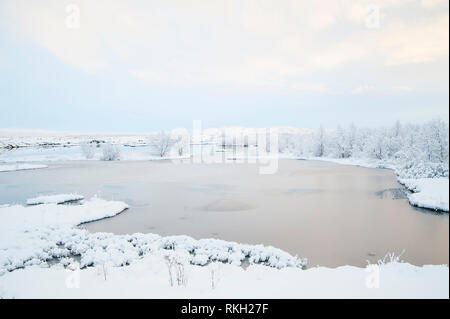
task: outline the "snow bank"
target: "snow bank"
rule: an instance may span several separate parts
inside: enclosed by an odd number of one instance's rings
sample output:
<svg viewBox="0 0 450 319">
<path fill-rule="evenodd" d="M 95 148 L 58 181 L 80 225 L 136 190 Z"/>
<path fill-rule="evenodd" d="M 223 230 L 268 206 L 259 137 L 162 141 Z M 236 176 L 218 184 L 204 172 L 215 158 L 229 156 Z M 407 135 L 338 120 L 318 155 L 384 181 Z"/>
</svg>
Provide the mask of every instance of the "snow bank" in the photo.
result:
<svg viewBox="0 0 450 319">
<path fill-rule="evenodd" d="M 449 178 L 422 178 L 420 179 L 400 179 L 399 182 L 414 193 L 408 195 L 409 202 L 415 206 L 436 210 L 448 212 L 449 210 Z"/>
<path fill-rule="evenodd" d="M 96 198 L 94 198 L 78 206 L 49 204 L 25 207 L 18 205 L 6 206 L 0 208 L 0 219 L 2 222 L 0 225 L 0 274 L 6 270 L 11 270 L 25 266 L 28 264 L 39 264 L 54 257 L 61 256 L 69 252 L 59 248 L 57 242 L 60 234 L 66 232 L 70 234 L 71 230 L 78 231 L 72 227 L 81 223 L 99 219 L 116 215 L 128 207 L 125 203 L 120 202 L 106 201 Z"/>
<path fill-rule="evenodd" d="M 67 225 L 74 226 L 83 223 L 113 216 L 128 208 L 127 204 L 117 201 L 108 201 L 95 197 L 78 206 L 49 204 L 43 205 L 25 207 L 20 205 L 15 205 L 1 208 L 0 213 L 0 219 L 2 220 L 1 229 L 3 231 L 13 230 L 14 231 L 28 231 L 42 227 L 61 227 Z"/>
<path fill-rule="evenodd" d="M 320 157 L 307 157 L 303 156 L 296 159 L 308 160 L 321 161 L 330 162 L 343 165 L 359 166 L 369 168 L 375 168 L 390 169 L 395 170 L 395 166 L 392 162 L 380 160 L 372 159 L 364 159 L 358 158 L 360 159 L 350 158 L 342 158 Z"/>
<path fill-rule="evenodd" d="M 45 165 L 35 164 L 30 164 L 16 163 L 18 164 L 4 165 L 0 165 L 0 172 L 4 172 L 21 170 L 38 169 L 42 168 L 46 168 L 49 166 Z"/>
<path fill-rule="evenodd" d="M 320 267 L 303 270 L 296 268 L 284 268 L 280 270 L 253 264 L 246 269 L 227 264 L 212 264 L 206 267 L 184 264 L 184 273 L 183 284 L 171 286 L 167 264 L 162 256 L 148 255 L 127 267 L 111 267 L 103 265 L 79 270 L 74 263 L 65 268 L 61 263 L 49 269 L 35 266 L 0 275 L 0 297 L 7 298 L 222 298 L 226 299 L 235 298 L 445 298 L 449 298 L 449 271 L 447 266 L 434 265 L 419 267 L 404 263 L 395 262 L 364 268 L 345 266 L 334 269 Z"/>
<path fill-rule="evenodd" d="M 272 247 L 267 247 L 260 245 L 247 245 L 213 239 L 206 239 L 196 240 L 187 236 L 173 236 L 163 237 L 153 234 L 116 235 L 105 233 L 90 233 L 74 226 L 91 221 L 114 216 L 129 207 L 124 202 L 107 201 L 95 197 L 90 200 L 81 202 L 81 205 L 67 205 L 47 204 L 25 207 L 19 205 L 0 207 L 0 268 L 0 274 L 5 272 L 32 265 L 46 265 L 49 260 L 67 257 L 80 259 L 81 268 L 102 264 L 106 260 L 114 266 L 122 266 L 130 264 L 148 254 L 163 255 L 170 251 L 176 251 L 182 254 L 186 254 L 190 263 L 202 265 L 215 261 L 240 265 L 247 260 L 250 264 L 259 263 L 277 268 L 290 267 L 304 268 L 307 260 L 294 257 L 283 251 Z"/>
<path fill-rule="evenodd" d="M 29 205 L 46 204 L 53 204 L 51 203 L 58 204 L 65 203 L 67 202 L 80 200 L 84 199 L 84 197 L 80 195 L 76 194 L 60 194 L 56 195 L 51 195 L 41 196 L 33 198 L 27 200 L 27 204 Z"/>
</svg>

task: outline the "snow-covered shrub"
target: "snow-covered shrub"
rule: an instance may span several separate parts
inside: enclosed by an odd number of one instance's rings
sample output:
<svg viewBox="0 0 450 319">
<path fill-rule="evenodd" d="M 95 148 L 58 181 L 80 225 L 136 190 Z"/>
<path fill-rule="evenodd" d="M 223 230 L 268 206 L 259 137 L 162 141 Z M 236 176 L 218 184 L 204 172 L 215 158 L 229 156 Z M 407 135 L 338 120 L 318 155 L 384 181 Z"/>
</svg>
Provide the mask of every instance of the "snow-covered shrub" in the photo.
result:
<svg viewBox="0 0 450 319">
<path fill-rule="evenodd" d="M 80 145 L 83 155 L 87 158 L 85 159 L 90 159 L 94 157 L 97 145 L 93 143 L 88 142 L 84 142 Z"/>
<path fill-rule="evenodd" d="M 395 252 L 389 252 L 385 255 L 383 259 L 378 260 L 377 264 L 379 265 L 379 266 L 388 264 L 389 263 L 398 263 L 403 262 L 401 259 L 402 256 L 405 252 L 405 250 L 401 250 L 403 251 L 398 255 L 395 254 Z"/>
<path fill-rule="evenodd" d="M 396 171 L 397 175 L 401 178 L 417 179 L 418 178 L 428 178 L 449 177 L 449 167 L 448 162 L 444 163 L 418 162 L 411 161 L 399 167 Z"/>
<path fill-rule="evenodd" d="M 108 143 L 107 143 L 103 145 L 102 149 L 103 155 L 102 160 L 106 161 L 110 161 L 119 160 L 120 156 L 120 147 L 119 145 L 115 145 Z"/>
</svg>

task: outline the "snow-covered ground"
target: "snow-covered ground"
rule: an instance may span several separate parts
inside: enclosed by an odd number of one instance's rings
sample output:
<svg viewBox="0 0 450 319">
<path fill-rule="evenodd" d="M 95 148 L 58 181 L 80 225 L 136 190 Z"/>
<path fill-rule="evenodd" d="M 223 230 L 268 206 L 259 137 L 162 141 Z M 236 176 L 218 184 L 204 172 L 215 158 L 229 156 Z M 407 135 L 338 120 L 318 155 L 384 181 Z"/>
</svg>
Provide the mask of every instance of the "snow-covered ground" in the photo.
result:
<svg viewBox="0 0 450 319">
<path fill-rule="evenodd" d="M 422 178 L 420 179 L 401 179 L 398 181 L 414 193 L 408 195 L 409 202 L 415 206 L 436 210 L 449 212 L 449 178 L 438 178 L 432 179 Z"/>
<path fill-rule="evenodd" d="M 75 226 L 86 222 L 117 215 L 128 207 L 126 203 L 94 198 L 82 201 L 80 205 L 45 204 L 27 207 L 18 205 L 0 207 L 0 298 L 96 298 L 100 297 L 183 298 L 260 298 L 265 297 L 284 298 L 448 298 L 448 266 L 440 265 L 418 267 L 400 262 L 396 258 L 363 268 L 345 266 L 334 269 L 319 267 L 303 270 L 306 260 L 292 256 L 276 248 L 259 245 L 247 245 L 212 239 L 196 240 L 186 236 L 163 237 L 153 234 L 116 235 L 105 233 L 90 233 Z"/>
<path fill-rule="evenodd" d="M 4 166 L 14 166 L 14 164 L 19 163 L 19 165 L 36 165 L 34 164 L 24 164 L 22 163 L 51 162 L 49 163 L 64 161 L 97 161 L 104 160 L 103 147 L 93 147 L 92 150 L 91 157 L 87 158 L 83 152 L 82 148 L 78 146 L 62 147 L 59 146 L 55 147 L 27 147 L 4 151 L 0 155 L 0 167 Z M 118 156 L 117 160 L 126 161 L 155 160 L 185 159 L 191 157 L 187 154 L 180 156 L 174 156 L 169 154 L 163 157 L 160 156 L 155 153 L 155 148 L 151 146 L 118 146 Z"/>
<path fill-rule="evenodd" d="M 47 204 L 59 204 L 68 202 L 72 201 L 76 201 L 84 199 L 84 196 L 76 194 L 59 194 L 57 195 L 46 195 L 40 196 L 33 198 L 27 200 L 26 202 L 28 205 Z"/>
<path fill-rule="evenodd" d="M 47 165 L 37 164 L 17 163 L 15 164 L 10 164 L 6 165 L 0 164 L 0 172 L 5 172 L 12 171 L 23 170 L 38 169 L 45 168 L 49 167 Z"/>
<path fill-rule="evenodd" d="M 148 146 L 153 138 L 159 133 L 157 132 L 143 134 L 109 133 L 85 133 L 67 132 L 45 131 L 36 131 L 0 130 L 0 148 L 36 147 L 43 146 L 45 147 L 58 146 L 62 147 L 79 146 L 84 142 L 91 141 L 96 141 L 102 143 L 110 143 L 133 147 L 140 146 Z M 242 134 L 255 132 L 257 129 L 242 127 L 227 127 L 223 128 L 213 128 L 205 129 L 200 133 L 202 142 L 216 142 L 222 135 L 231 136 L 242 136 Z M 273 127 L 280 134 L 309 134 L 313 131 L 304 128 L 284 127 Z"/>
<path fill-rule="evenodd" d="M 321 157 L 297 157 L 300 159 L 308 160 L 323 161 L 330 162 L 338 164 L 346 165 L 359 166 L 369 168 L 383 168 L 396 170 L 396 166 L 392 162 L 373 159 L 357 158 L 359 159 L 353 158 L 343 158 Z"/>
<path fill-rule="evenodd" d="M 66 132 L 38 131 L 26 131 L 0 130 L 0 148 L 38 147 L 48 147 L 57 146 L 64 147 L 77 146 L 86 141 L 91 141 L 93 140 L 102 143 L 114 142 L 123 145 L 137 146 L 148 145 L 148 138 L 151 134 L 128 134 L 106 133 L 91 133 L 87 134 Z"/>
<path fill-rule="evenodd" d="M 364 268 L 345 266 L 334 269 L 320 267 L 303 270 L 296 268 L 275 269 L 258 265 L 252 265 L 245 269 L 228 264 L 211 264 L 205 267 L 186 264 L 183 267 L 184 276 L 178 285 L 174 274 L 174 286 L 171 286 L 168 265 L 162 257 L 149 255 L 128 266 L 122 267 L 91 267 L 80 270 L 75 267 L 64 268 L 61 264 L 50 268 L 34 266 L 8 273 L 0 277 L 0 295 L 4 298 L 228 298 L 388 298 L 449 298 L 449 272 L 447 266 L 428 266 L 418 267 L 405 263 L 392 262 L 380 266 L 375 265 Z"/>
</svg>

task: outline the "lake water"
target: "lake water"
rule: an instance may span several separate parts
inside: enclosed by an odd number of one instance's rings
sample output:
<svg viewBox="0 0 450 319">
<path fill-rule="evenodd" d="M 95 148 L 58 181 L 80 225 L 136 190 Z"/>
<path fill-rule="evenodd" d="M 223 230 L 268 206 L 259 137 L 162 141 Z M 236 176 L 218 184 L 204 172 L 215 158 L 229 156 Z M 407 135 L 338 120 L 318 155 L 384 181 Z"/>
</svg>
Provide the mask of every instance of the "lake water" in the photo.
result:
<svg viewBox="0 0 450 319">
<path fill-rule="evenodd" d="M 41 194 L 76 192 L 87 197 L 97 195 L 106 199 L 122 200 L 130 204 L 130 209 L 115 217 L 83 225 L 91 232 L 109 232 L 120 234 L 140 232 L 164 235 L 177 235 L 184 234 L 197 238 L 217 238 L 244 243 L 271 245 L 309 259 L 309 266 L 317 265 L 334 267 L 346 264 L 364 266 L 367 260 L 375 262 L 389 252 L 401 253 L 405 249 L 402 259 L 416 265 L 431 264 L 449 264 L 449 225 L 448 214 L 438 214 L 411 207 L 391 170 L 373 169 L 322 162 L 293 160 L 280 160 L 277 173 L 269 175 L 260 175 L 258 164 L 174 164 L 169 161 L 127 161 L 117 162 L 85 161 L 51 162 L 46 169 L 0 173 L 0 204 L 13 203 L 25 203 L 26 199 Z"/>
</svg>

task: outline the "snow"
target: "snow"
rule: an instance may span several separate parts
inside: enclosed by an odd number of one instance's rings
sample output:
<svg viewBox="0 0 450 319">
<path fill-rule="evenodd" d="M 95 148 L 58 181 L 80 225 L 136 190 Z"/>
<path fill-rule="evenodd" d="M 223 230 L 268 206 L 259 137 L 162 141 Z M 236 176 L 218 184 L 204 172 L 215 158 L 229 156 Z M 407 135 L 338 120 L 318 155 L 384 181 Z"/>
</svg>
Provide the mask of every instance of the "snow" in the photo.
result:
<svg viewBox="0 0 450 319">
<path fill-rule="evenodd" d="M 98 148 L 92 156 L 88 158 L 82 152 L 81 148 L 77 146 L 71 147 L 60 147 L 48 148 L 44 150 L 37 148 L 18 149 L 13 155 L 0 155 L 0 163 L 8 164 L 4 166 L 15 166 L 15 163 L 20 162 L 43 162 L 48 163 L 76 161 L 98 161 L 107 160 L 104 156 L 102 148 Z M 190 155 L 178 156 L 166 156 L 164 157 L 153 155 L 154 150 L 149 150 L 149 147 L 128 147 L 122 146 L 119 154 L 120 156 L 115 158 L 115 160 L 126 161 L 148 161 L 171 160 L 183 160 L 190 159 Z M 0 164 L 1 168 L 4 164 Z"/>
<path fill-rule="evenodd" d="M 75 235 L 79 230 L 73 228 L 73 226 L 86 222 L 116 215 L 128 207 L 125 203 L 120 202 L 106 201 L 96 198 L 85 202 L 81 205 L 66 205 L 48 204 L 26 207 L 19 205 L 4 206 L 0 208 L 0 220 L 2 220 L 0 227 L 0 274 L 6 270 L 12 270 L 26 265 L 35 263 L 39 264 L 53 257 L 62 257 L 70 252 L 66 249 L 59 248 L 57 244 L 61 236 L 70 234 Z"/>
<path fill-rule="evenodd" d="M 296 268 L 275 269 L 259 265 L 252 265 L 245 269 L 228 264 L 212 264 L 206 267 L 191 265 L 187 263 L 183 265 L 184 275 L 183 284 L 171 286 L 167 264 L 162 256 L 149 255 L 126 267 L 112 267 L 106 266 L 91 267 L 79 270 L 75 264 L 65 267 L 59 264 L 50 268 L 32 266 L 5 274 L 0 277 L 0 296 L 4 298 L 228 298 L 383 298 L 449 298 L 449 272 L 447 266 L 433 265 L 419 267 L 404 263 L 395 262 L 363 268 L 344 266 L 334 269 L 319 267 L 303 270 Z"/>
<path fill-rule="evenodd" d="M 0 130 L 0 148 L 19 148 L 39 146 L 47 147 L 58 146 L 62 147 L 73 146 L 78 146 L 84 142 L 93 140 L 105 143 L 117 143 L 123 145 L 138 146 L 147 145 L 147 141 L 149 134 L 129 134 L 107 133 L 92 133 L 86 134 L 66 132 L 38 131 L 26 131 L 4 130 Z"/>
<path fill-rule="evenodd" d="M 163 237 L 153 234 L 114 235 L 107 233 L 90 233 L 78 226 L 86 222 L 117 215 L 129 207 L 124 202 L 108 201 L 95 197 L 78 205 L 58 205 L 54 203 L 31 206 L 0 206 L 0 298 L 214 298 L 441 298 L 448 298 L 448 266 L 440 265 L 418 267 L 393 259 L 388 263 L 383 262 L 363 268 L 345 266 L 334 269 L 319 267 L 304 270 L 306 260 L 294 257 L 279 249 L 257 245 L 248 245 L 214 239 L 204 239 L 196 240 L 187 236 L 171 236 Z M 374 274 L 375 287 L 369 283 Z M 169 272 L 168 266 L 171 259 L 170 267 L 179 267 Z M 241 266 L 246 262 L 250 265 L 245 269 Z"/>
<path fill-rule="evenodd" d="M 183 156 L 195 154 L 194 149 L 199 149 L 205 158 L 224 148 L 233 152 L 233 157 L 241 158 L 265 155 L 266 144 L 261 140 L 272 140 L 272 134 L 276 132 L 276 144 L 269 147 L 271 154 L 276 154 L 281 158 L 315 157 L 331 159 L 342 162 L 360 163 L 364 166 L 394 168 L 399 178 L 436 178 L 449 176 L 448 156 L 449 152 L 449 137 L 448 122 L 438 118 L 422 124 L 403 124 L 398 121 L 391 127 L 365 128 L 352 125 L 347 128 L 338 127 L 337 129 L 327 130 L 321 127 L 317 130 L 287 127 L 272 127 L 259 129 L 240 127 L 209 128 L 195 134 L 184 129 L 183 137 L 176 131 L 145 134 L 83 134 L 48 132 L 16 132 L 0 131 L 0 162 L 82 160 L 148 160 L 155 159 L 155 155 L 173 156 Z M 258 151 L 250 150 L 257 145 Z M 270 138 L 266 135 L 270 131 Z"/>
<path fill-rule="evenodd" d="M 46 204 L 31 206 L 16 205 L 0 207 L 0 268 L 0 273 L 32 265 L 45 265 L 50 259 L 67 257 L 80 259 L 81 267 L 85 267 L 104 263 L 105 258 L 115 266 L 121 266 L 129 264 L 145 255 L 150 254 L 162 255 L 174 250 L 187 255 L 190 262 L 203 265 L 213 261 L 220 261 L 240 265 L 245 259 L 250 263 L 261 263 L 275 268 L 292 267 L 305 267 L 307 261 L 290 255 L 282 250 L 269 246 L 241 244 L 214 239 L 204 239 L 196 240 L 187 236 L 170 236 L 164 237 L 154 234 L 115 235 L 108 233 L 89 233 L 85 230 L 76 226 L 87 222 L 117 215 L 128 207 L 126 203 L 115 201 L 107 201 L 95 197 L 89 200 L 82 201 L 80 205 L 68 205 Z"/>
<path fill-rule="evenodd" d="M 76 194 L 59 194 L 57 195 L 49 195 L 36 197 L 34 198 L 28 199 L 26 203 L 29 205 L 46 204 L 52 204 L 50 203 L 58 204 L 65 203 L 67 202 L 80 200 L 84 199 L 84 196 Z"/>
<path fill-rule="evenodd" d="M 409 125 L 396 127 L 390 130 L 379 130 L 369 131 L 365 130 L 333 131 L 322 132 L 325 151 L 321 157 L 311 156 L 318 143 L 314 132 L 309 130 L 280 129 L 278 152 L 261 154 L 253 144 L 245 148 L 239 147 L 224 155 L 225 161 L 260 162 L 275 158 L 284 159 L 297 159 L 320 160 L 349 165 L 354 165 L 373 168 L 386 168 L 394 170 L 400 180 L 429 179 L 422 191 L 416 191 L 414 186 L 408 188 L 415 192 L 407 197 L 412 205 L 435 210 L 448 211 L 448 143 L 445 133 L 448 128 L 445 123 L 433 121 L 415 129 Z M 87 143 L 88 135 L 59 135 L 18 137 L 13 135 L 3 140 L 3 145 L 14 145 L 21 141 L 27 145 L 37 145 L 46 144 L 75 147 L 23 148 L 13 151 L 7 151 L 0 155 L 0 161 L 8 163 L 22 161 L 33 161 L 100 160 L 188 160 L 195 151 L 195 146 L 189 153 L 185 144 L 182 156 L 176 156 L 167 150 L 165 157 L 157 156 L 153 143 L 157 143 L 158 135 L 152 135 L 126 135 L 96 136 Z M 242 133 L 250 130 L 243 128 L 227 128 L 222 130 L 210 129 L 203 131 L 202 142 L 209 141 L 211 144 L 203 144 L 200 148 L 202 161 L 213 162 L 222 160 L 221 145 L 221 134 L 224 132 L 230 135 L 224 142 L 237 143 L 237 137 L 243 140 Z M 17 163 L 10 165 L 0 165 L 0 172 L 20 169 L 43 168 L 47 165 Z M 432 182 L 431 179 L 447 178 L 447 183 Z M 370 138 L 374 133 L 377 137 L 376 141 Z M 142 146 L 140 147 L 126 147 L 122 145 Z M 435 141 L 435 136 L 440 136 L 439 141 Z M 375 145 L 379 149 L 374 155 Z"/>
<path fill-rule="evenodd" d="M 260 245 L 248 245 L 214 239 L 204 239 L 196 240 L 187 236 L 170 236 L 164 237 L 154 234 L 115 235 L 108 233 L 90 233 L 81 227 L 75 227 L 87 222 L 117 215 L 129 207 L 124 202 L 108 201 L 95 197 L 89 200 L 83 200 L 80 205 L 59 205 L 52 203 L 33 206 L 5 205 L 0 208 L 0 298 L 262 298 L 448 298 L 448 266 L 440 265 L 418 267 L 393 259 L 388 263 L 383 262 L 363 268 L 345 266 L 334 269 L 319 267 L 304 270 L 306 260 L 292 256 L 281 250 Z M 376 275 L 375 288 L 368 284 L 372 275 Z M 246 268 L 241 267 L 245 261 L 250 265 Z M 176 268 L 169 272 L 169 265 Z M 63 194 L 60 198 L 70 198 Z"/>
<path fill-rule="evenodd" d="M 94 298 L 98 297 L 191 298 L 435 298 L 449 298 L 448 265 L 415 266 L 396 260 L 363 268 L 344 266 L 334 269 L 319 267 L 304 270 L 308 261 L 270 246 L 250 245 L 213 239 L 196 240 L 187 236 L 161 236 L 154 234 L 115 235 L 107 233 L 90 233 L 83 229 L 82 223 L 118 215 L 128 207 L 126 203 L 95 198 L 80 201 L 79 205 L 57 205 L 69 201 L 79 199 L 77 194 L 60 194 L 30 199 L 27 203 L 35 206 L 0 205 L 0 298 L 51 297 L 61 298 L 72 297 Z M 348 129 L 326 130 L 321 128 L 316 131 L 293 128 L 278 128 L 279 137 L 276 158 L 299 158 L 330 161 L 341 164 L 394 169 L 401 183 L 413 193 L 408 195 L 411 205 L 448 212 L 448 124 L 439 119 L 420 125 L 396 123 L 393 127 L 369 129 L 352 126 Z M 0 172 L 48 167 L 47 165 L 22 163 L 31 161 L 92 160 L 112 159 L 129 160 L 168 159 L 175 158 L 171 152 L 164 158 L 154 155 L 155 134 L 83 134 L 44 132 L 0 132 Z M 257 159 L 251 149 L 256 141 L 253 130 L 239 127 L 203 130 L 199 143 L 208 146 L 205 155 L 212 155 L 222 144 L 239 146 L 232 159 Z M 367 280 L 375 269 L 379 274 L 379 288 L 368 288 Z M 81 282 L 79 289 L 68 289 L 67 280 L 78 274 Z M 105 145 L 114 145 L 117 149 L 117 157 L 104 157 Z M 184 151 L 178 158 L 190 158 L 185 145 L 176 145 Z M 185 283 L 179 287 L 170 287 L 170 278 L 175 282 Z M 186 278 L 172 278 L 182 273 Z M 167 263 L 175 267 L 172 274 Z"/>
<path fill-rule="evenodd" d="M 395 170 L 395 165 L 390 162 L 379 160 L 374 159 L 362 158 L 354 159 L 356 158 L 343 158 L 321 157 L 298 157 L 298 159 L 309 160 L 330 162 L 343 165 L 347 165 L 364 167 L 369 168 L 377 168 L 390 169 Z"/>
<path fill-rule="evenodd" d="M 15 163 L 17 164 L 4 165 L 0 165 L 0 172 L 16 171 L 21 170 L 38 169 L 45 168 L 49 167 L 47 165 L 37 164 Z"/>
<path fill-rule="evenodd" d="M 449 212 L 449 178 L 423 178 L 419 179 L 400 179 L 399 182 L 414 193 L 408 195 L 409 201 L 412 205 L 433 210 Z"/>
</svg>

